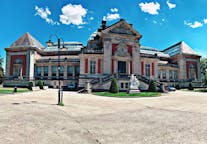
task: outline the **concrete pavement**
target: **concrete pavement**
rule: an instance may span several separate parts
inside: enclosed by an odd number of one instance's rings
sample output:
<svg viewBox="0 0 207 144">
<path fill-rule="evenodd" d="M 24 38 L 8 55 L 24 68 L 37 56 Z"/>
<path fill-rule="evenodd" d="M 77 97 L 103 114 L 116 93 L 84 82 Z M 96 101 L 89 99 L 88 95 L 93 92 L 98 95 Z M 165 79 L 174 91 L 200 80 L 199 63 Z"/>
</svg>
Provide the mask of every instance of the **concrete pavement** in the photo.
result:
<svg viewBox="0 0 207 144">
<path fill-rule="evenodd" d="M 78 94 L 74 92 L 64 92 L 64 100 L 65 106 L 63 107 L 56 106 L 57 100 L 57 90 L 53 89 L 10 95 L 0 96 L 0 143 L 5 144 L 29 144 L 27 143 L 36 144 L 69 144 L 124 144 L 186 144 L 202 144 L 207 143 L 206 134 L 207 136 L 207 94 L 205 93 L 190 92 L 178 91 L 165 94 L 160 97 L 136 98 L 121 98 L 101 97 L 88 94 Z"/>
</svg>

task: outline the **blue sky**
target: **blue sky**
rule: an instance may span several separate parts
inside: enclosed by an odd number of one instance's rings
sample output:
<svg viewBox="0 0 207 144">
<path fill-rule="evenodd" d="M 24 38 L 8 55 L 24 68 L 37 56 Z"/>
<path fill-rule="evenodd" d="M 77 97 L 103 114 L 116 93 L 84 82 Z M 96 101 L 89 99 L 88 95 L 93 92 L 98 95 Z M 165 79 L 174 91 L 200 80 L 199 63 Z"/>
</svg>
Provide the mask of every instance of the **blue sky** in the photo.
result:
<svg viewBox="0 0 207 144">
<path fill-rule="evenodd" d="M 20 0 L 16 1 L 8 0 L 1 0 L 0 3 L 1 6 L 0 13 L 1 22 L 0 27 L 0 53 L 3 58 L 5 58 L 4 48 L 8 47 L 17 39 L 26 32 L 28 32 L 32 35 L 44 45 L 49 38 L 49 34 L 56 34 L 64 39 L 64 41 L 79 41 L 86 45 L 89 35 L 99 27 L 102 19 L 106 19 L 109 25 L 117 22 L 120 18 L 124 18 L 127 22 L 132 23 L 135 29 L 142 34 L 141 45 L 150 46 L 161 50 L 170 46 L 182 40 L 192 47 L 197 53 L 205 57 L 207 56 L 207 8 L 206 10 L 207 1 L 203 0 L 120 0 L 122 1 L 112 0 L 108 1 L 104 0 L 46 0 Z"/>
</svg>

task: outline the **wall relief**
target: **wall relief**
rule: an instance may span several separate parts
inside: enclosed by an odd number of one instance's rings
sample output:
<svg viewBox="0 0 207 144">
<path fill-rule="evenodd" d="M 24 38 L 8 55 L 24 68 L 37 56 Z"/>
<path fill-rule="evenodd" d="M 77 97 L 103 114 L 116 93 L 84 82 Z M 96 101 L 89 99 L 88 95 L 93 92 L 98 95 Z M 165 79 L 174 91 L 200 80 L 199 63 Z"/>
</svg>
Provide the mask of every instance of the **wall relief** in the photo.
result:
<svg viewBox="0 0 207 144">
<path fill-rule="evenodd" d="M 135 35 L 130 29 L 123 25 L 121 25 L 119 26 L 114 28 L 110 31 L 111 33 L 124 34 L 131 35 Z"/>
<path fill-rule="evenodd" d="M 114 55 L 116 56 L 125 57 L 129 57 L 130 55 L 128 51 L 128 46 L 124 43 L 119 43 L 119 46 L 118 44 L 116 48 L 118 49 L 116 50 Z"/>
</svg>

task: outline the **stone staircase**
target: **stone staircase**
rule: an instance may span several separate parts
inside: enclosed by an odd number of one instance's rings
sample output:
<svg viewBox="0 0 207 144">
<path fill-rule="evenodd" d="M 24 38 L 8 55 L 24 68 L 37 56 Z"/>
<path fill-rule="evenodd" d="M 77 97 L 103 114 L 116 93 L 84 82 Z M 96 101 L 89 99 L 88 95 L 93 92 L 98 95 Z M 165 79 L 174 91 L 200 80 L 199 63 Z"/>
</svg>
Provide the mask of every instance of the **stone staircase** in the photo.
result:
<svg viewBox="0 0 207 144">
<path fill-rule="evenodd" d="M 100 90 L 98 91 L 104 90 L 108 90 L 111 84 L 111 80 L 114 78 L 116 78 L 118 82 L 123 82 L 121 81 L 129 82 L 130 78 L 130 75 L 106 75 L 103 77 L 95 78 L 93 79 L 89 82 L 92 89 L 93 90 L 97 91 Z M 136 74 L 136 78 L 140 81 L 140 87 L 142 87 L 144 89 L 148 89 L 149 84 L 151 79 L 146 77 L 142 75 Z M 87 92 L 86 88 L 84 88 L 78 91 L 78 92 L 82 93 Z M 155 83 L 157 83 L 157 87 L 160 88 L 162 84 L 163 83 L 157 82 Z"/>
</svg>

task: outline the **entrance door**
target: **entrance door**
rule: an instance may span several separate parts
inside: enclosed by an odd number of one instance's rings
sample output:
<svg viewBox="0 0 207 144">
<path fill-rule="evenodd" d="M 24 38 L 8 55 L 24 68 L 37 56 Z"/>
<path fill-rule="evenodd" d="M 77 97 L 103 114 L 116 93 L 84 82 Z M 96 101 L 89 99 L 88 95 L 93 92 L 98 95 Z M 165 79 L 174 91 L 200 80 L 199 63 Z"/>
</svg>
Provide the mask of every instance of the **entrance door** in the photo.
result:
<svg viewBox="0 0 207 144">
<path fill-rule="evenodd" d="M 126 62 L 124 61 L 118 61 L 118 73 L 121 74 L 126 74 Z"/>
</svg>

